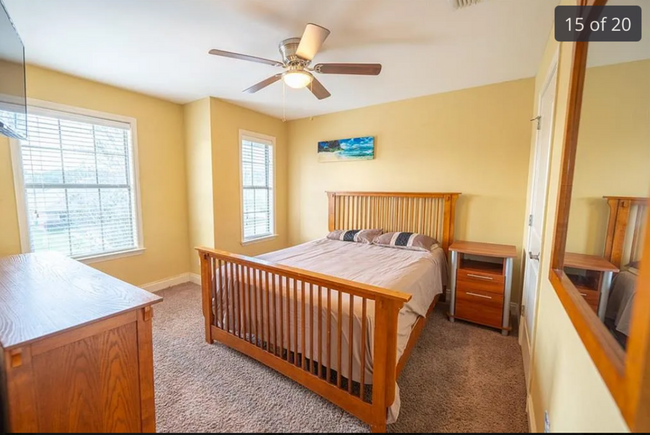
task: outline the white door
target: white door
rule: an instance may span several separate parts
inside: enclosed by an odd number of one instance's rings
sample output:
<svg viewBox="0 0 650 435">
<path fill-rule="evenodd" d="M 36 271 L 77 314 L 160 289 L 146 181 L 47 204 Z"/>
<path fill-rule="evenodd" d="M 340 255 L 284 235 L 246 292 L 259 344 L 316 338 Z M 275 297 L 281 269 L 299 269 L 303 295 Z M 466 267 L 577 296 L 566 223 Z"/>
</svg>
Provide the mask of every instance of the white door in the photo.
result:
<svg viewBox="0 0 650 435">
<path fill-rule="evenodd" d="M 549 162 L 553 129 L 553 110 L 555 93 L 556 73 L 556 63 L 554 63 L 543 88 L 539 100 L 538 117 L 538 127 L 536 139 L 532 182 L 530 195 L 529 226 L 527 245 L 524 253 L 525 257 L 525 269 L 522 306 L 523 320 L 523 333 L 519 341 L 527 341 L 522 344 L 524 356 L 524 366 L 527 380 L 529 376 L 529 365 L 534 335 L 534 322 L 539 280 L 539 273 L 541 254 L 543 248 L 543 227 L 546 204 Z"/>
</svg>

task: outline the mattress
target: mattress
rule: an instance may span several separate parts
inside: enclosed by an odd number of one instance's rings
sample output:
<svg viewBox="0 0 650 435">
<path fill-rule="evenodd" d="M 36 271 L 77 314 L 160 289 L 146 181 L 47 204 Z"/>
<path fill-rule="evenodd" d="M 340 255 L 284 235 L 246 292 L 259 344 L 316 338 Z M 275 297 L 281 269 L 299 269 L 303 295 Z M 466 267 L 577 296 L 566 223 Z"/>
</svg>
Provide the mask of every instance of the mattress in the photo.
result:
<svg viewBox="0 0 650 435">
<path fill-rule="evenodd" d="M 362 348 L 365 349 L 364 383 L 371 384 L 373 368 L 374 301 L 367 300 L 366 313 L 366 336 L 362 337 L 363 304 L 360 297 L 355 297 L 351 305 L 349 294 L 341 293 L 341 313 L 338 312 L 339 292 L 315 286 L 304 286 L 282 279 L 262 275 L 249 279 L 237 276 L 229 285 L 239 285 L 242 280 L 270 290 L 271 300 L 253 296 L 252 317 L 258 322 L 257 335 L 262 342 L 281 343 L 284 350 L 289 349 L 338 372 L 346 378 L 350 378 L 349 359 L 352 348 L 352 380 L 360 382 Z M 418 251 L 325 239 L 320 239 L 256 257 L 266 261 L 411 294 L 413 298 L 400 309 L 398 318 L 397 361 L 405 351 L 413 327 L 419 318 L 425 316 L 435 296 L 442 293 L 448 276 L 446 259 L 443 249 L 436 247 L 430 252 Z M 230 313 L 232 325 L 232 304 L 217 291 L 215 313 L 218 324 L 228 326 L 226 312 Z M 265 325 L 273 323 L 275 318 L 283 318 L 283 329 L 277 328 L 271 334 L 262 332 Z M 399 394 L 396 399 L 389 422 L 394 421 L 399 409 Z M 328 347 L 326 330 L 328 312 L 332 333 Z M 336 338 L 340 320 L 341 326 L 341 354 Z M 249 327 L 245 332 L 249 340 L 257 331 Z M 225 276 L 224 271 L 216 272 L 217 281 Z M 350 336 L 350 313 L 352 311 L 352 333 Z"/>
<path fill-rule="evenodd" d="M 257 257 L 271 262 L 303 269 L 353 281 L 411 294 L 411 300 L 405 304 L 399 314 L 397 347 L 399 359 L 406 347 L 412 328 L 420 316 L 425 317 L 428 309 L 435 296 L 442 293 L 447 277 L 447 265 L 444 252 L 441 248 L 435 248 L 431 253 L 359 243 L 345 242 L 327 239 L 320 239 Z M 372 322 L 374 314 L 368 309 L 368 315 Z"/>
</svg>

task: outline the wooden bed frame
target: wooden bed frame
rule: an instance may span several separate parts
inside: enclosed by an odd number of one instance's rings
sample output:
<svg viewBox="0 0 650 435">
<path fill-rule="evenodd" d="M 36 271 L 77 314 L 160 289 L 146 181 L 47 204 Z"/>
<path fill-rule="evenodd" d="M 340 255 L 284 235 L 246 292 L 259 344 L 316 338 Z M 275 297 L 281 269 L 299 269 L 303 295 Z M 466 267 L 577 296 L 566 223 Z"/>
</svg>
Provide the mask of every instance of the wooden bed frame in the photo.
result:
<svg viewBox="0 0 650 435">
<path fill-rule="evenodd" d="M 285 375 L 369 424 L 373 432 L 385 432 L 387 409 L 394 402 L 396 379 L 406 363 L 425 323 L 426 318 L 420 318 L 415 324 L 403 355 L 397 362 L 397 323 L 399 310 L 411 298 L 409 294 L 272 263 L 256 258 L 201 247 L 197 248 L 201 261 L 202 300 L 206 341 L 211 344 L 216 340 L 253 358 Z M 438 240 L 446 253 L 453 240 L 455 204 L 460 193 L 339 192 L 328 192 L 328 226 L 330 231 L 338 229 L 381 228 L 385 231 L 409 231 L 428 235 Z M 351 373 L 353 365 L 352 356 L 347 361 L 341 361 L 342 328 L 348 328 L 339 320 L 334 328 L 328 315 L 326 320 L 321 318 L 323 295 L 327 295 L 327 310 L 342 319 L 341 297 L 337 307 L 329 305 L 332 292 L 347 294 L 350 299 L 349 307 L 353 307 L 355 298 L 360 298 L 362 306 L 361 337 L 366 337 L 368 325 L 366 319 L 367 300 L 374 301 L 375 316 L 373 342 L 373 376 L 371 396 L 364 381 L 365 370 L 360 370 L 360 382 L 349 382 L 340 374 L 343 362 Z M 314 303 L 318 304 L 318 340 L 311 339 L 311 354 L 305 344 L 305 305 L 307 305 L 308 328 L 314 324 Z M 293 332 L 290 327 L 290 306 L 283 314 L 284 298 L 284 289 L 289 293 L 293 288 Z M 361 367 L 365 367 L 365 339 L 360 345 Z M 322 336 L 326 337 L 326 364 L 322 364 Z M 331 361 L 330 348 L 336 342 L 338 361 Z M 318 341 L 318 361 L 312 361 L 307 356 L 314 355 L 314 341 Z M 349 314 L 349 336 L 353 336 L 353 315 Z M 305 357 L 298 350 L 298 338 L 302 336 L 302 347 Z M 350 339 L 348 354 L 352 355 L 353 339 Z M 438 301 L 439 294 L 429 308 L 429 313 Z M 225 321 L 217 322 L 217 310 L 220 316 Z M 298 291 L 303 296 L 298 306 Z M 301 309 L 302 317 L 296 316 Z M 319 297 L 314 301 L 315 291 Z"/>
<path fill-rule="evenodd" d="M 627 262 L 640 260 L 641 250 L 642 249 L 643 225 L 646 221 L 648 209 L 648 198 L 637 197 L 605 196 L 610 208 L 610 213 L 608 223 L 604 253 L 604 257 L 613 264 L 620 269 L 622 265 L 623 259 Z M 634 228 L 628 229 L 630 223 L 634 224 Z M 630 242 L 625 244 L 627 238 Z M 631 229 L 631 234 L 627 234 Z"/>
</svg>

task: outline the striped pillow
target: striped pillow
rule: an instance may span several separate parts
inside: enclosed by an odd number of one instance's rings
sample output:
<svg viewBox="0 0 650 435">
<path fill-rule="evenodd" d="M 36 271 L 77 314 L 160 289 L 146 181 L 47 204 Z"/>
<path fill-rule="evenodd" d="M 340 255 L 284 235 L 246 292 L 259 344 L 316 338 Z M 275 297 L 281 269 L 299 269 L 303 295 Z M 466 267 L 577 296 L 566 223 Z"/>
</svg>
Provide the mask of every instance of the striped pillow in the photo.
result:
<svg viewBox="0 0 650 435">
<path fill-rule="evenodd" d="M 412 250 L 424 251 L 428 252 L 437 245 L 437 241 L 430 237 L 422 234 L 409 232 L 388 232 L 377 237 L 373 243 L 377 245 Z"/>
<path fill-rule="evenodd" d="M 373 243 L 376 237 L 382 233 L 382 229 L 358 229 L 354 230 L 337 230 L 330 232 L 327 236 L 328 239 L 352 242 L 364 243 L 368 244 Z"/>
</svg>

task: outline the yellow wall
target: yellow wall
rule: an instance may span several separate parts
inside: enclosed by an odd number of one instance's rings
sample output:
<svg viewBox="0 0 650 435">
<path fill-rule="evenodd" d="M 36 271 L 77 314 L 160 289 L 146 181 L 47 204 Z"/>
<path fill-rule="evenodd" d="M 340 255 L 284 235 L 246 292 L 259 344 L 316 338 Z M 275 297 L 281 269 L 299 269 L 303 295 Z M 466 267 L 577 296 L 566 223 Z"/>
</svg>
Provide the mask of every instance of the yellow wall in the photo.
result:
<svg viewBox="0 0 650 435">
<path fill-rule="evenodd" d="M 571 60 L 572 43 L 562 43 L 558 73 L 558 87 L 555 104 L 555 124 L 551 154 L 547 212 L 545 218 L 539 292 L 536 319 L 536 329 L 531 368 L 531 381 L 530 392 L 536 429 L 541 432 L 544 428 L 544 410 L 548 411 L 552 431 L 607 432 L 627 431 L 627 427 L 615 403 L 557 296 L 548 278 L 557 198 L 564 133 Z M 539 93 L 558 45 L 551 31 L 545 54 L 536 79 L 535 96 Z"/>
<path fill-rule="evenodd" d="M 185 161 L 183 141 L 183 112 L 181 106 L 162 100 L 33 66 L 27 66 L 27 87 L 28 97 L 72 106 L 137 118 L 139 164 L 143 229 L 146 250 L 144 254 L 92 264 L 96 268 L 133 284 L 140 285 L 187 272 L 189 268 L 187 252 L 188 238 L 187 200 L 185 174 Z M 0 137 L 0 255 L 20 253 L 16 206 L 8 144 L 6 139 Z"/>
<path fill-rule="evenodd" d="M 609 208 L 602 196 L 648 196 L 648 165 L 650 161 L 650 67 L 650 60 L 638 61 L 587 69 L 573 187 L 567 249 L 574 252 L 603 255 Z"/>
<path fill-rule="evenodd" d="M 521 252 L 522 224 L 524 220 L 530 134 L 530 122 L 534 83 L 531 78 L 368 107 L 289 122 L 289 147 L 290 243 L 294 244 L 321 237 L 327 233 L 327 190 L 346 190 L 462 192 L 457 204 L 456 239 L 512 244 Z M 323 163 L 317 161 L 317 141 L 368 135 L 375 136 L 376 159 L 367 161 Z M 516 267 L 514 288 L 519 290 L 519 271 Z M 519 301 L 519 291 L 515 290 L 512 301 Z"/>
<path fill-rule="evenodd" d="M 287 229 L 287 125 L 280 120 L 215 98 L 207 98 L 185 105 L 186 144 L 188 184 L 189 191 L 188 198 L 190 230 L 190 256 L 191 272 L 199 274 L 199 265 L 195 247 L 201 245 L 252 256 L 287 247 L 288 236 Z M 275 216 L 277 237 L 244 245 L 242 243 L 241 218 L 240 149 L 239 137 L 240 129 L 275 137 Z"/>
<path fill-rule="evenodd" d="M 200 274 L 200 264 L 195 247 L 200 246 L 214 247 L 214 209 L 212 175 L 212 145 L 210 107 L 210 97 L 184 105 L 185 144 L 188 208 L 190 262 L 191 272 Z"/>
<path fill-rule="evenodd" d="M 214 244 L 216 248 L 247 255 L 255 255 L 287 247 L 287 139 L 286 124 L 280 120 L 215 98 L 210 98 L 211 118 L 214 207 Z M 276 137 L 275 151 L 276 201 L 276 229 L 278 236 L 273 239 L 242 246 L 241 218 L 240 156 L 239 129 Z"/>
</svg>

